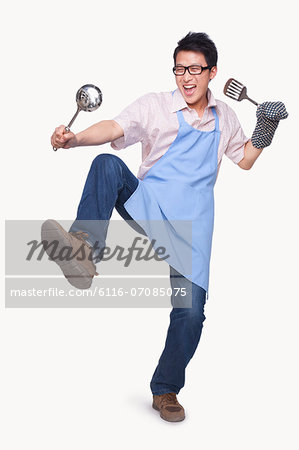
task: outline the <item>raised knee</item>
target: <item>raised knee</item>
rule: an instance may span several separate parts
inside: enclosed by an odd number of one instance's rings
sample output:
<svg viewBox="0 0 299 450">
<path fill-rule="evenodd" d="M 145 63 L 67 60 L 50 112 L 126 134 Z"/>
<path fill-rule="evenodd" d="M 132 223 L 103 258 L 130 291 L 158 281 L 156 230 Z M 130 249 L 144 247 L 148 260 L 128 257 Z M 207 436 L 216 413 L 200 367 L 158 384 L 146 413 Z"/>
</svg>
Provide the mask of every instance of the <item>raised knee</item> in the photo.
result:
<svg viewBox="0 0 299 450">
<path fill-rule="evenodd" d="M 98 170 L 103 170 L 109 173 L 113 170 L 115 170 L 120 167 L 121 167 L 122 161 L 118 156 L 112 154 L 106 153 L 102 153 L 104 154 L 100 154 L 93 160 L 92 165 L 92 167 L 96 168 Z"/>
<path fill-rule="evenodd" d="M 107 153 L 103 153 L 96 156 L 93 161 L 92 164 L 106 164 L 118 162 L 120 160 L 121 162 L 121 160 L 118 156 L 111 154 Z"/>
</svg>

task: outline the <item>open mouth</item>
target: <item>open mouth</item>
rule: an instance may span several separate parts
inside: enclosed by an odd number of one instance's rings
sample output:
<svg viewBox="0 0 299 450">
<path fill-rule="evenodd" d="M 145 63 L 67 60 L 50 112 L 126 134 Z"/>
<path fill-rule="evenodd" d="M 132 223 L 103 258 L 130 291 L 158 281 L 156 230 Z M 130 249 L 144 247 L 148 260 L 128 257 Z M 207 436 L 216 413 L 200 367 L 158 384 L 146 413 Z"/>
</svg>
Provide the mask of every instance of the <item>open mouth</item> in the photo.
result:
<svg viewBox="0 0 299 450">
<path fill-rule="evenodd" d="M 192 84 L 194 85 L 183 85 L 184 92 L 187 96 L 191 96 L 195 91 L 196 89 L 196 85 Z"/>
</svg>

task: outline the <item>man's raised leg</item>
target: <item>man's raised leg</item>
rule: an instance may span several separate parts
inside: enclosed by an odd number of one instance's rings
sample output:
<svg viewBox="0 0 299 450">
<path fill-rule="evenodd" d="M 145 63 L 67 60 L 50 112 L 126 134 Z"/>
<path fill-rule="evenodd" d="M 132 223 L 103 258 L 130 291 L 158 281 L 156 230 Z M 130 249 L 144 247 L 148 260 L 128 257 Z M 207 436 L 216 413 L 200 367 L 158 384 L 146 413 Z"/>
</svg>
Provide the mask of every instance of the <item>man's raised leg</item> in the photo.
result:
<svg viewBox="0 0 299 450">
<path fill-rule="evenodd" d="M 123 205 L 136 189 L 138 185 L 138 180 L 121 159 L 113 154 L 100 154 L 94 160 L 89 171 L 77 213 L 77 217 L 68 232 L 62 228 L 60 224 L 54 220 L 48 220 L 42 224 L 42 240 L 47 253 L 60 267 L 67 279 L 72 285 L 81 289 L 90 288 L 93 277 L 97 274 L 95 265 L 93 260 L 92 247 L 104 250 L 109 222 L 114 206 L 125 220 L 130 220 L 135 230 L 145 234 L 139 225 L 133 222 L 132 217 L 128 214 Z M 63 257 L 64 248 L 68 248 L 68 258 Z M 97 261 L 101 259 L 102 251 L 98 250 Z M 54 251 L 53 242 L 56 246 Z"/>
</svg>

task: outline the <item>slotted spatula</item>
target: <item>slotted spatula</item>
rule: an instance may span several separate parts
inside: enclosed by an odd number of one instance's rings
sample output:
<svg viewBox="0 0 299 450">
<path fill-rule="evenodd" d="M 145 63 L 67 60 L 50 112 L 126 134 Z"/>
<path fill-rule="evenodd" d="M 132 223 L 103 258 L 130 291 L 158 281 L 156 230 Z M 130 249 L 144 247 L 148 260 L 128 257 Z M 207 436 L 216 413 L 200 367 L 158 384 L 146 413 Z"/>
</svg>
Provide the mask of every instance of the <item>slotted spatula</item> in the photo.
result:
<svg viewBox="0 0 299 450">
<path fill-rule="evenodd" d="M 254 105 L 258 106 L 259 104 L 255 101 L 248 97 L 247 92 L 247 88 L 241 83 L 233 78 L 230 78 L 226 83 L 223 91 L 225 95 L 233 99 L 239 101 L 243 101 L 241 100 L 246 99 L 253 103 Z"/>
</svg>

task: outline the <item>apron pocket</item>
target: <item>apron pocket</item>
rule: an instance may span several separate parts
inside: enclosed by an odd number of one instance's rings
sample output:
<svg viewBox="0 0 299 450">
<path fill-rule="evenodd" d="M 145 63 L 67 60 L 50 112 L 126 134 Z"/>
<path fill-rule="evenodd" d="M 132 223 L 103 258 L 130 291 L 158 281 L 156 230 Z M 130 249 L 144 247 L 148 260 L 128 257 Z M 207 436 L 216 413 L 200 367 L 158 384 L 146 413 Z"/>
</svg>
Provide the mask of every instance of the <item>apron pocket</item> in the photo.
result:
<svg viewBox="0 0 299 450">
<path fill-rule="evenodd" d="M 199 197 L 197 191 L 187 183 L 172 181 L 164 183 L 150 183 L 151 190 L 153 190 L 157 201 L 162 212 L 166 219 L 171 220 L 194 220 L 198 214 L 198 207 Z"/>
</svg>

